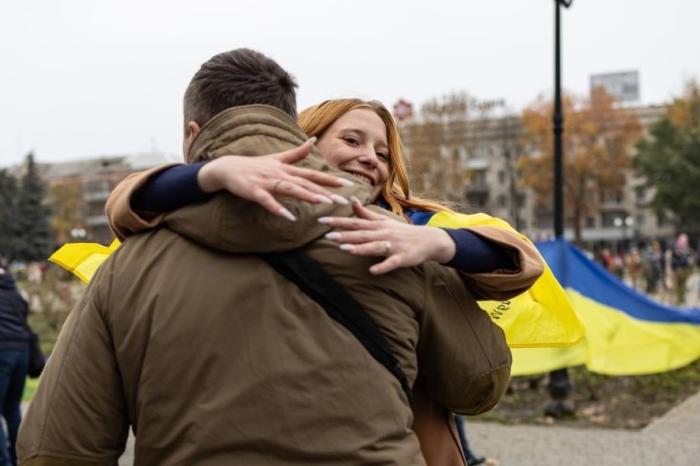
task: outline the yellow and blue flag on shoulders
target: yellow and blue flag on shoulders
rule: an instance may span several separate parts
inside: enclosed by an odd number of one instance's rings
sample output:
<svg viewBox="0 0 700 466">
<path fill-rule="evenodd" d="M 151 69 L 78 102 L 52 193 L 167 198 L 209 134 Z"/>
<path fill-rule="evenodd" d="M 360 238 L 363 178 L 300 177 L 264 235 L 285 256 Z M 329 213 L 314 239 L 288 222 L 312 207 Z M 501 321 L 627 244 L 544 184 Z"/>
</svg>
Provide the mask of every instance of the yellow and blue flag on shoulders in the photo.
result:
<svg viewBox="0 0 700 466">
<path fill-rule="evenodd" d="M 585 329 L 567 294 L 560 285 L 543 257 L 544 271 L 529 290 L 507 301 L 478 301 L 480 305 L 504 331 L 508 345 L 512 348 L 534 348 L 565 347 L 573 345 L 582 339 Z M 525 241 L 531 241 L 503 220 L 483 213 L 465 214 L 444 211 L 439 213 L 425 212 L 410 212 L 409 216 L 413 223 L 445 228 L 464 228 L 484 226 L 496 228 L 518 234 Z"/>
<path fill-rule="evenodd" d="M 584 364 L 592 372 L 610 375 L 639 375 L 668 371 L 688 364 L 700 358 L 700 308 L 677 308 L 659 303 L 625 284 L 598 264 L 588 258 L 573 245 L 562 239 L 538 243 L 538 248 L 569 296 L 573 305 L 586 326 L 586 337 L 574 346 L 567 348 L 549 348 L 513 349 L 513 375 L 536 374 L 556 369 Z"/>
</svg>

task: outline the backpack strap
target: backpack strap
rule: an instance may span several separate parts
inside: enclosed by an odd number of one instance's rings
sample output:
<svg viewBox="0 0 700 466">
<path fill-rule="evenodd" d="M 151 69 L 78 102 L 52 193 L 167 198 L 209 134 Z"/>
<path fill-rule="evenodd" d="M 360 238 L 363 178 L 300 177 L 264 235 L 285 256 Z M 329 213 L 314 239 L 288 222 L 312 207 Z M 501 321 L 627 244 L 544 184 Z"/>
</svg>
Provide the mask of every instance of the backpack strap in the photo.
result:
<svg viewBox="0 0 700 466">
<path fill-rule="evenodd" d="M 398 379 L 409 401 L 411 401 L 412 390 L 405 375 L 400 366 L 399 362 L 393 354 L 384 336 L 377 327 L 375 323 L 358 302 L 337 282 L 329 275 L 320 263 L 310 257 L 300 250 L 293 250 L 285 252 L 260 254 L 262 258 L 280 274 L 297 285 L 300 289 L 323 308 L 329 316 L 342 325 L 355 336 L 368 352 L 393 375 Z"/>
</svg>

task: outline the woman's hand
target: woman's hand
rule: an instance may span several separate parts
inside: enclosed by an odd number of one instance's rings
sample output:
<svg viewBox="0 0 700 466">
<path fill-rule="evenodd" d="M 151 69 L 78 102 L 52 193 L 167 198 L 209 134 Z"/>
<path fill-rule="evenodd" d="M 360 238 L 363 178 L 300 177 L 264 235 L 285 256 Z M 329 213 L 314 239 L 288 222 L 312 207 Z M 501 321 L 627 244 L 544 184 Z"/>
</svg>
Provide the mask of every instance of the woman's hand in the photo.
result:
<svg viewBox="0 0 700 466">
<path fill-rule="evenodd" d="M 443 263 L 448 262 L 454 257 L 456 246 L 451 237 L 442 229 L 424 226 L 418 226 L 398 221 L 368 210 L 354 197 L 352 203 L 353 210 L 357 218 L 343 217 L 321 217 L 319 222 L 332 226 L 334 230 L 326 235 L 327 238 L 340 243 L 340 249 L 356 255 L 372 256 L 386 256 L 385 260 L 369 268 L 372 274 L 383 274 L 401 267 L 415 266 L 431 260 Z"/>
<path fill-rule="evenodd" d="M 219 157 L 205 164 L 198 172 L 197 180 L 201 189 L 206 192 L 227 191 L 234 195 L 259 204 L 272 213 L 283 216 L 291 220 L 295 220 L 292 214 L 274 198 L 278 195 L 287 196 L 312 203 L 332 203 L 349 204 L 346 199 L 327 190 L 323 186 L 336 187 L 353 185 L 351 181 L 311 169 L 297 167 L 292 164 L 302 160 L 310 153 L 316 138 L 311 138 L 299 147 L 279 153 L 256 157 L 249 157 L 232 155 Z"/>
</svg>

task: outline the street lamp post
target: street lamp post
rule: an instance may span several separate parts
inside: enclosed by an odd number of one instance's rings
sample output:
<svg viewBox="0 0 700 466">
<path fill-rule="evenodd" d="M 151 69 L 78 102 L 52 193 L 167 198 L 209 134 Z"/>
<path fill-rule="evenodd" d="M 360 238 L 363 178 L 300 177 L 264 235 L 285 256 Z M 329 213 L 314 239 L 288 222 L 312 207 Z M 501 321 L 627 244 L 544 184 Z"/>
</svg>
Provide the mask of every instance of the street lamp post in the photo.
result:
<svg viewBox="0 0 700 466">
<path fill-rule="evenodd" d="M 560 6 L 569 7 L 573 0 L 555 0 L 555 80 L 553 126 L 554 136 L 554 224 L 555 238 L 564 239 L 564 203 L 563 184 L 564 180 L 562 135 L 564 123 L 561 94 L 561 69 L 560 36 Z M 545 408 L 545 413 L 557 417 L 573 414 L 574 410 L 573 403 L 570 399 L 571 385 L 567 369 L 563 368 L 549 372 L 548 390 L 552 399 Z"/>
<path fill-rule="evenodd" d="M 564 203 L 563 184 L 564 180 L 563 163 L 563 149 L 562 136 L 564 124 L 564 118 L 562 106 L 561 89 L 561 57 L 560 34 L 560 6 L 563 5 L 568 8 L 572 4 L 573 0 L 555 0 L 555 81 L 553 122 L 554 142 L 554 222 L 555 238 L 564 238 Z"/>
</svg>

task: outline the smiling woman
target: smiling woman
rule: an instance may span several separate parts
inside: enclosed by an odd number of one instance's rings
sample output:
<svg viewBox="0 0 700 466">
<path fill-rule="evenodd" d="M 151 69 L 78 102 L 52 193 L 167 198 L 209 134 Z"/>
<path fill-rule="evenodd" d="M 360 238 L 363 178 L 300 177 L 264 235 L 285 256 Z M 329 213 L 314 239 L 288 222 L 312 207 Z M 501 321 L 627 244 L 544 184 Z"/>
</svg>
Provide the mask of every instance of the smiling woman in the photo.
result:
<svg viewBox="0 0 700 466">
<path fill-rule="evenodd" d="M 409 180 L 404 160 L 399 132 L 393 117 L 387 108 L 380 102 L 350 98 L 329 100 L 308 108 L 301 112 L 298 119 L 299 124 L 307 135 L 318 137 L 317 147 L 328 163 L 354 175 L 364 176 L 370 179 L 374 188 L 373 193 L 375 202 L 382 201 L 394 213 L 401 215 L 405 209 L 416 209 L 432 211 L 450 210 L 438 203 L 410 196 Z"/>
</svg>

